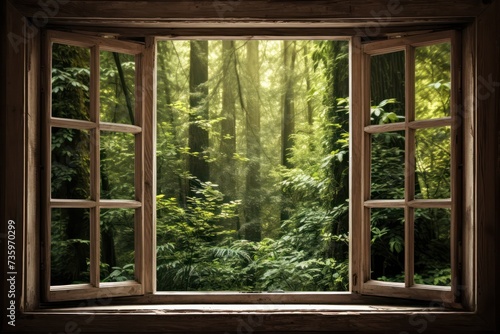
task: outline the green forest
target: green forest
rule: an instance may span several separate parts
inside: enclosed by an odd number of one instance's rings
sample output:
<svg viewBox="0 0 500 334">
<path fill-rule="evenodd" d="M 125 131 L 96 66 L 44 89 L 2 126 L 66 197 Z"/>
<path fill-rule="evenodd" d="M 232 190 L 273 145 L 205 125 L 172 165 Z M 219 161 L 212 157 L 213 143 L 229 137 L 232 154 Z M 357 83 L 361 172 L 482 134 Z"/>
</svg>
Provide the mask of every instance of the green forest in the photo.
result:
<svg viewBox="0 0 500 334">
<path fill-rule="evenodd" d="M 156 246 L 157 290 L 162 291 L 348 291 L 349 206 L 349 41 L 317 40 L 189 40 L 157 42 L 156 165 Z M 90 243 L 90 209 L 53 208 L 51 214 L 51 285 L 89 283 Z M 90 121 L 91 88 L 90 49 L 54 43 L 52 51 L 52 117 Z M 91 159 L 95 145 L 91 131 L 52 127 L 51 180 L 51 197 L 59 199 L 91 199 L 90 179 Z M 450 286 L 450 210 L 437 208 L 415 209 L 415 283 Z M 415 119 L 450 117 L 450 43 L 415 48 Z M 450 126 L 415 130 L 415 197 L 422 199 L 450 199 Z M 101 122 L 134 124 L 136 62 L 134 56 L 101 50 L 99 87 L 100 117 Z M 134 209 L 100 209 L 100 278 L 103 283 L 134 279 Z M 391 208 L 371 209 L 371 257 L 372 279 L 396 282 L 404 281 L 404 210 Z M 405 55 L 403 51 L 371 56 L 371 125 L 405 121 Z M 100 199 L 134 199 L 135 134 L 101 130 L 99 143 Z M 371 134 L 371 199 L 405 199 L 405 131 Z"/>
</svg>

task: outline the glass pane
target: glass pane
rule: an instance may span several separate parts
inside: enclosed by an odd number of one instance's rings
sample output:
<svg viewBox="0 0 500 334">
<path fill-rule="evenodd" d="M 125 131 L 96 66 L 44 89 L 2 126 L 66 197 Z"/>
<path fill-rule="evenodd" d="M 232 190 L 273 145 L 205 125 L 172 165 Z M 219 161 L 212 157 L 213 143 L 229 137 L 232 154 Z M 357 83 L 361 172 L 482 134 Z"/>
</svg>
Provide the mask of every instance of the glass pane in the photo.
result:
<svg viewBox="0 0 500 334">
<path fill-rule="evenodd" d="M 51 197 L 61 199 L 90 199 L 90 142 L 89 131 L 61 128 L 52 128 L 51 151 Z"/>
<path fill-rule="evenodd" d="M 404 282 L 404 209 L 396 208 L 388 208 L 380 209 L 371 209 L 371 279 L 392 282 Z"/>
<path fill-rule="evenodd" d="M 90 49 L 73 46 L 57 44 L 53 44 L 52 51 L 52 116 L 57 117 L 82 120 L 89 120 L 90 98 Z"/>
<path fill-rule="evenodd" d="M 135 209 L 100 209 L 100 216 L 101 238 L 101 249 L 100 278 L 102 282 L 116 282 L 134 279 L 134 233 Z"/>
<path fill-rule="evenodd" d="M 345 41 L 263 40 L 205 41 L 158 41 L 157 46 L 157 95 L 156 184 L 157 290 L 164 291 L 348 291 L 349 135 L 349 44 Z"/>
<path fill-rule="evenodd" d="M 391 132 L 376 134 L 372 134 L 371 169 L 371 199 L 404 199 L 405 176 L 404 172 L 405 164 L 405 135 L 403 130 L 396 132 Z"/>
<path fill-rule="evenodd" d="M 451 282 L 450 235 L 451 210 L 447 209 L 435 209 L 415 209 L 415 248 L 414 279 L 416 284 L 424 284 L 446 286 L 450 286 Z"/>
<path fill-rule="evenodd" d="M 101 179 L 100 183 L 101 187 L 101 198 L 106 199 L 135 199 L 134 183 L 135 157 L 135 136 L 129 133 L 107 132 L 101 131 L 100 144 L 101 148 L 100 153 L 101 165 L 100 167 Z"/>
<path fill-rule="evenodd" d="M 450 127 L 440 127 L 436 128 L 422 129 L 416 130 L 415 139 L 416 148 L 415 157 L 416 168 L 415 187 L 415 198 L 420 199 L 437 199 L 450 198 Z"/>
<path fill-rule="evenodd" d="M 51 209 L 51 216 L 51 285 L 60 285 L 90 283 L 89 265 L 90 261 L 90 209 Z"/>
<path fill-rule="evenodd" d="M 116 52 L 100 51 L 100 121 L 129 124 L 134 124 L 135 104 L 135 56 Z"/>
<path fill-rule="evenodd" d="M 450 106 L 451 68 L 451 47 L 450 43 L 444 43 L 429 46 L 419 47 L 415 48 L 415 119 L 425 119 L 438 118 L 450 116 Z"/>
<path fill-rule="evenodd" d="M 404 121 L 405 117 L 405 51 L 399 51 L 391 53 L 371 56 L 370 75 L 371 105 L 371 124 L 384 124 Z"/>
</svg>

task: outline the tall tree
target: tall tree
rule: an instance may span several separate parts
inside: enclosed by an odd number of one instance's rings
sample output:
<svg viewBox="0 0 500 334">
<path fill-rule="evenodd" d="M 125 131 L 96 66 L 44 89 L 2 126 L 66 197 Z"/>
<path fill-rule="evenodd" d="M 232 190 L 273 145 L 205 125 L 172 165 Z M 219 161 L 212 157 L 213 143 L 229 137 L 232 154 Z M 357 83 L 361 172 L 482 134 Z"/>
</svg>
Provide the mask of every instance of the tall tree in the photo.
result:
<svg viewBox="0 0 500 334">
<path fill-rule="evenodd" d="M 260 78 L 259 71 L 260 67 L 259 54 L 259 41 L 247 41 L 247 68 L 248 76 L 250 80 L 247 91 L 246 126 L 246 140 L 247 156 L 249 160 L 246 175 L 245 210 L 245 219 L 246 223 L 245 234 L 246 239 L 254 241 L 261 241 L 261 205 L 260 201 L 261 195 L 260 161 L 261 157 L 261 140 L 260 109 Z"/>
<path fill-rule="evenodd" d="M 233 158 L 236 151 L 236 101 L 234 87 L 236 79 L 235 78 L 235 51 L 234 41 L 222 41 L 223 74 L 222 83 L 222 114 L 220 140 L 220 151 L 222 158 L 221 164 L 222 164 L 223 175 L 220 181 L 221 192 L 226 195 L 226 199 L 234 199 L 236 194 L 236 186 L 235 161 Z"/>
<path fill-rule="evenodd" d="M 309 57 L 309 53 L 308 42 L 306 42 L 303 49 L 304 55 L 304 68 L 306 84 L 307 94 L 309 95 L 311 92 L 311 79 L 310 74 Z M 312 126 L 313 122 L 313 107 L 311 98 L 309 97 L 306 102 L 307 104 L 307 121 L 310 126 Z"/>
<path fill-rule="evenodd" d="M 328 86 L 326 92 L 326 105 L 330 106 L 326 115 L 327 119 L 324 122 L 327 133 L 325 153 L 334 152 L 345 152 L 341 159 L 331 159 L 328 166 L 329 191 L 327 192 L 332 195 L 326 202 L 327 208 L 331 210 L 346 205 L 346 200 L 349 196 L 348 174 L 349 162 L 347 158 L 348 154 L 348 149 L 345 145 L 345 139 L 343 135 L 349 133 L 349 115 L 345 105 L 339 104 L 339 100 L 349 96 L 349 83 L 348 44 L 338 41 L 327 41 L 324 50 L 327 55 L 327 72 Z M 337 235 L 348 232 L 348 211 L 346 210 L 340 217 L 331 223 L 331 233 Z M 329 255 L 343 261 L 347 256 L 347 248 L 345 244 L 341 242 L 334 242 L 330 244 Z M 329 124 L 334 124 L 336 127 L 333 132 Z"/>
<path fill-rule="evenodd" d="M 200 182 L 207 182 L 209 179 L 209 164 L 204 156 L 209 146 L 209 134 L 206 128 L 203 127 L 203 123 L 208 120 L 208 87 L 206 84 L 208 80 L 208 41 L 190 41 L 190 64 L 189 79 L 190 95 L 189 99 L 190 107 L 188 145 L 190 148 L 189 163 L 189 172 L 194 178 L 189 181 L 189 194 L 194 195 L 193 189 L 200 188 Z"/>
<path fill-rule="evenodd" d="M 293 146 L 293 135 L 295 128 L 295 119 L 294 100 L 295 96 L 294 85 L 294 75 L 296 52 L 296 41 L 290 41 L 286 40 L 283 42 L 284 46 L 283 54 L 284 64 L 284 94 L 283 103 L 282 126 L 281 137 L 282 145 L 282 157 L 281 161 L 284 166 L 291 167 L 289 159 L 290 150 Z"/>
</svg>

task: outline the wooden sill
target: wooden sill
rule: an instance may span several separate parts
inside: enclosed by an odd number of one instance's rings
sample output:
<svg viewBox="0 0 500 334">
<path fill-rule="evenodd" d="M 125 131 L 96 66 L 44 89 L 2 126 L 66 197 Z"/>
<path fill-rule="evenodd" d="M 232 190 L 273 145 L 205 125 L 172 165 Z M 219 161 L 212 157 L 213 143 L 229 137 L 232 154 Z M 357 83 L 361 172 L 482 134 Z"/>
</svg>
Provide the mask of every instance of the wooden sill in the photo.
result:
<svg viewBox="0 0 500 334">
<path fill-rule="evenodd" d="M 314 304 L 199 304 L 195 305 L 177 304 L 155 304 L 151 305 L 121 305 L 99 306 L 66 307 L 62 308 L 49 308 L 38 311 L 35 313 L 58 313 L 65 314 L 87 312 L 119 314 L 120 313 L 181 313 L 247 313 L 251 312 L 260 313 L 335 313 L 358 312 L 419 312 L 453 312 L 453 310 L 442 307 L 403 306 L 385 305 L 336 305 Z"/>
<path fill-rule="evenodd" d="M 240 304 L 208 304 L 192 305 L 178 304 L 173 305 L 153 304 L 147 305 L 96 306 L 60 308 L 50 308 L 19 315 L 17 326 L 27 333 L 112 333 L 266 333 L 334 333 L 366 332 L 371 333 L 421 333 L 424 329 L 426 334 L 435 333 L 488 333 L 483 331 L 489 329 L 482 318 L 471 312 L 458 312 L 440 308 L 433 308 L 385 305 L 345 305 L 299 304 L 290 305 L 276 304 L 260 304 L 256 305 Z"/>
</svg>

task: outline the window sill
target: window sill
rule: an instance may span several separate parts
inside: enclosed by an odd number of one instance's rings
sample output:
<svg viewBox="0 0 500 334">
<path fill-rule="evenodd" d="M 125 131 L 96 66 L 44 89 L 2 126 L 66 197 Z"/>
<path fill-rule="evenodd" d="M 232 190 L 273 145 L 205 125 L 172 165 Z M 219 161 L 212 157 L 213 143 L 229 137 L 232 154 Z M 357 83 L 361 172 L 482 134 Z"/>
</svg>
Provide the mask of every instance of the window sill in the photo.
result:
<svg viewBox="0 0 500 334">
<path fill-rule="evenodd" d="M 270 333 L 283 332 L 290 333 L 313 332 L 355 332 L 411 333 L 424 331 L 428 333 L 440 332 L 471 333 L 487 330 L 486 323 L 477 315 L 472 312 L 459 312 L 441 307 L 401 306 L 387 305 L 337 305 L 315 304 L 202 304 L 195 305 L 179 304 L 150 304 L 148 305 L 119 305 L 48 308 L 21 314 L 17 326 L 30 333 L 45 332 L 62 333 L 103 332 L 138 333 L 148 332 L 177 333 L 185 332 L 194 333 L 220 332 L 227 333 Z"/>
<path fill-rule="evenodd" d="M 170 314 L 183 313 L 194 313 L 198 314 L 211 313 L 229 314 L 246 313 L 305 313 L 318 314 L 364 312 L 382 312 L 380 313 L 393 312 L 405 313 L 412 312 L 427 312 L 431 313 L 442 312 L 456 312 L 456 310 L 440 307 L 435 307 L 380 305 L 336 305 L 314 304 L 199 304 L 195 305 L 183 304 L 154 304 L 150 305 L 121 305 L 99 306 L 75 307 L 52 308 L 42 309 L 35 313 L 52 313 L 69 314 L 83 312 L 105 313 L 109 314 L 134 313 Z"/>
</svg>

